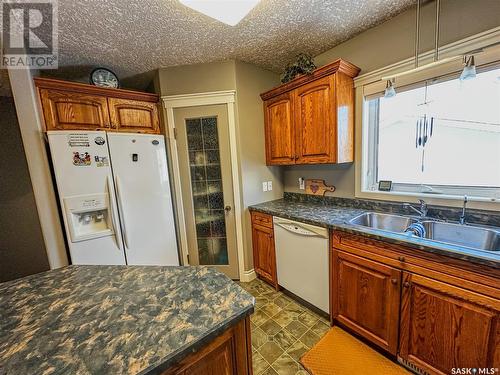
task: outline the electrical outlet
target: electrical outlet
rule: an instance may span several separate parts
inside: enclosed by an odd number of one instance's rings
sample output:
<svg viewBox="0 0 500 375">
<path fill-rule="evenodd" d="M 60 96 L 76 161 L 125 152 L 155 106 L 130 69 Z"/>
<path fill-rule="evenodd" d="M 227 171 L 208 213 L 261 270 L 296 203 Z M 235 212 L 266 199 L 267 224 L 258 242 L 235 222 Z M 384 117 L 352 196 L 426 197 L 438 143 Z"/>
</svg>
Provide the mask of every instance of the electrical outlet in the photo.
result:
<svg viewBox="0 0 500 375">
<path fill-rule="evenodd" d="M 305 179 L 301 177 L 298 179 L 299 183 L 299 189 L 301 190 L 305 190 Z"/>
<path fill-rule="evenodd" d="M 267 180 L 266 182 L 262 182 L 262 190 L 263 192 L 267 192 L 268 191 L 268 187 Z"/>
<path fill-rule="evenodd" d="M 272 181 L 268 181 L 267 185 L 268 183 L 268 191 L 272 191 L 273 187 Z"/>
</svg>

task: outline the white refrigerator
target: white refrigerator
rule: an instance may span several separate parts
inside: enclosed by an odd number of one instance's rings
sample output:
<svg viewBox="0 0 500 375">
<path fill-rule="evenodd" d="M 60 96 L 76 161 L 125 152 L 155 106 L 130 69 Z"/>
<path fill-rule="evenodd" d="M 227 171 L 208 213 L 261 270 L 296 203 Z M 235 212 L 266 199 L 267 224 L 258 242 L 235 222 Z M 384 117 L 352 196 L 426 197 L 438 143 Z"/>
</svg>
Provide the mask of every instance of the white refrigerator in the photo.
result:
<svg viewBox="0 0 500 375">
<path fill-rule="evenodd" d="M 71 259 L 73 264 L 109 265 L 113 264 L 144 265 L 179 265 L 178 251 L 165 147 L 163 136 L 125 133 L 108 133 L 104 131 L 49 131 L 47 133 Z"/>
</svg>

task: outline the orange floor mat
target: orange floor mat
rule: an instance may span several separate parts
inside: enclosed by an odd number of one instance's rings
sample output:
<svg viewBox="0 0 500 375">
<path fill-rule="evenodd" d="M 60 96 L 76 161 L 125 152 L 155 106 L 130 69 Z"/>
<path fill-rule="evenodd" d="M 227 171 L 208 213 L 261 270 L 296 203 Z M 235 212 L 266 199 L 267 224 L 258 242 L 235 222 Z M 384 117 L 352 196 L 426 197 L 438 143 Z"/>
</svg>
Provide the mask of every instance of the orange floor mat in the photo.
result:
<svg viewBox="0 0 500 375">
<path fill-rule="evenodd" d="M 338 327 L 333 327 L 312 349 L 302 356 L 300 362 L 311 375 L 347 375 L 351 374 L 362 375 L 390 375 L 411 374 L 411 373 L 347 333 Z"/>
</svg>

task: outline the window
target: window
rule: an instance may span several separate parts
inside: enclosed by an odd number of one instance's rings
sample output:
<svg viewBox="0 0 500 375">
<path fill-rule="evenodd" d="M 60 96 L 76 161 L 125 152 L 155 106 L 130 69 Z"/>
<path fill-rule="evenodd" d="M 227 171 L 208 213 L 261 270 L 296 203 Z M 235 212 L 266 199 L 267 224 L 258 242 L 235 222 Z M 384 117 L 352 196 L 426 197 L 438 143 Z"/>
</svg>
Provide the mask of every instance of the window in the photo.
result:
<svg viewBox="0 0 500 375">
<path fill-rule="evenodd" d="M 481 197 L 500 197 L 500 66 L 478 73 L 476 78 L 460 82 L 457 76 L 430 80 L 397 89 L 397 95 L 391 98 L 385 98 L 381 95 L 365 98 L 365 126 L 367 126 L 365 147 L 364 190 L 377 191 L 379 180 L 389 180 L 393 182 L 393 190 L 405 192 L 456 195 L 466 194 Z"/>
</svg>

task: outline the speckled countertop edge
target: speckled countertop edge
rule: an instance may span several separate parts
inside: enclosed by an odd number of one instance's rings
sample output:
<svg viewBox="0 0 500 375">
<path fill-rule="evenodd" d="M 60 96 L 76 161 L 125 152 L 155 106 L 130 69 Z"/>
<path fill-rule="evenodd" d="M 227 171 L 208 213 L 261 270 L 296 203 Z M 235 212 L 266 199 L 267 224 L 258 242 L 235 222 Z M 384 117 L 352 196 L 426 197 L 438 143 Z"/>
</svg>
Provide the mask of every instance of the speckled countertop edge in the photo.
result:
<svg viewBox="0 0 500 375">
<path fill-rule="evenodd" d="M 248 210 L 260 212 L 287 219 L 294 220 L 335 230 L 340 230 L 348 233 L 364 235 L 371 238 L 405 246 L 419 250 L 468 261 L 478 264 L 500 269 L 500 254 L 485 252 L 454 245 L 435 242 L 430 240 L 412 237 L 407 237 L 406 235 L 368 228 L 348 223 L 349 220 L 367 211 L 378 211 L 374 209 L 372 210 L 339 206 L 323 205 L 316 203 L 306 202 L 297 202 L 284 199 L 281 199 L 250 206 Z"/>
<path fill-rule="evenodd" d="M 170 355 L 169 356 L 158 361 L 158 363 L 152 365 L 138 373 L 137 375 L 155 375 L 160 374 L 172 366 L 178 363 L 191 354 L 196 352 L 224 332 L 254 312 L 254 306 L 242 311 L 239 315 L 220 324 L 213 328 L 213 330 L 207 332 L 205 336 L 200 338 L 194 343 L 189 343 L 181 347 Z M 255 305 L 255 298 L 254 303 Z"/>
<path fill-rule="evenodd" d="M 244 319 L 254 311 L 255 298 L 224 275 L 210 267 L 114 266 L 68 266 L 0 284 L 0 373 L 10 373 L 15 369 L 21 373 L 106 373 L 159 374 L 210 342 L 226 330 Z"/>
</svg>

